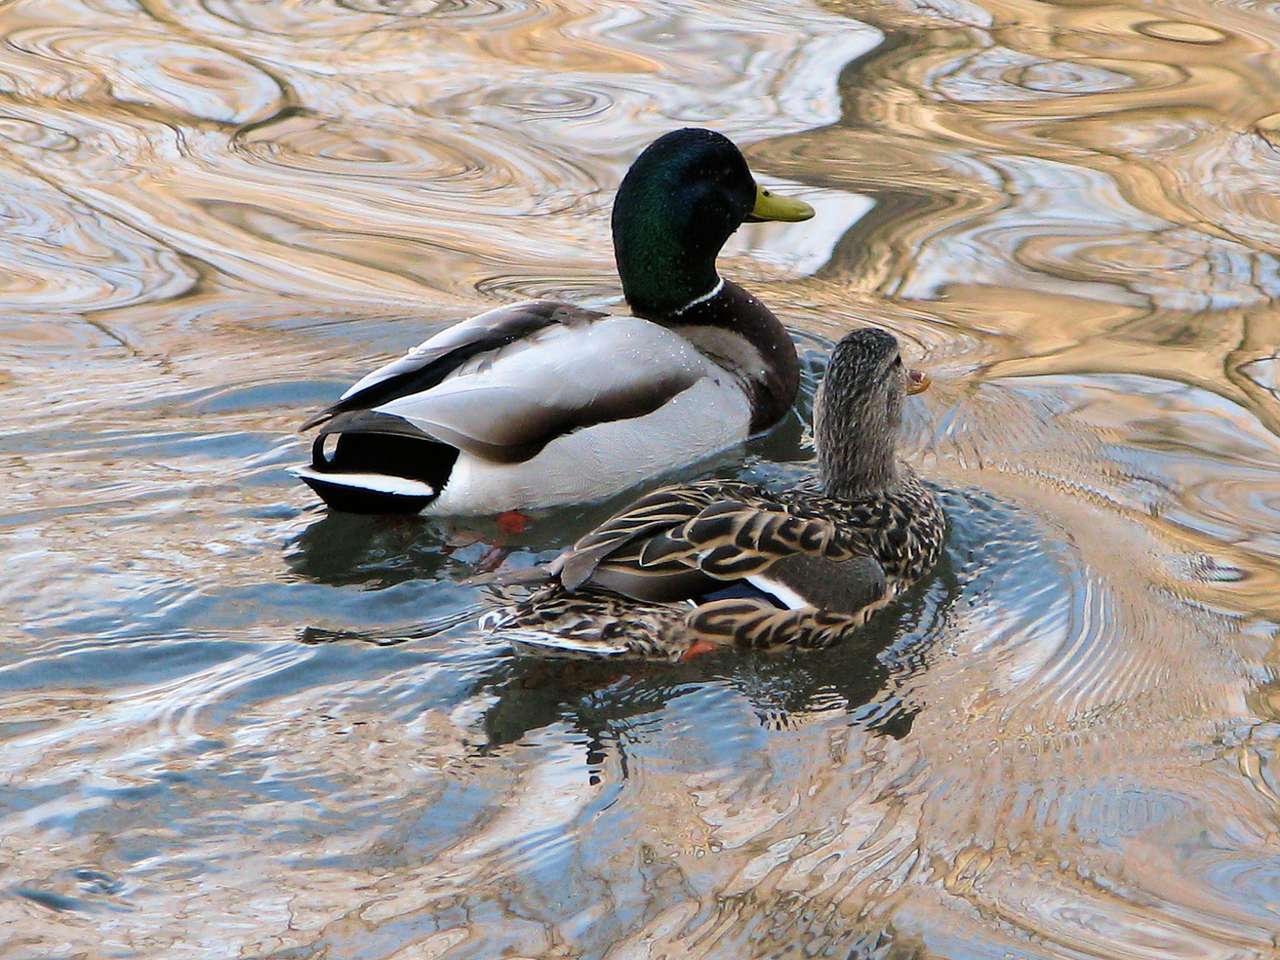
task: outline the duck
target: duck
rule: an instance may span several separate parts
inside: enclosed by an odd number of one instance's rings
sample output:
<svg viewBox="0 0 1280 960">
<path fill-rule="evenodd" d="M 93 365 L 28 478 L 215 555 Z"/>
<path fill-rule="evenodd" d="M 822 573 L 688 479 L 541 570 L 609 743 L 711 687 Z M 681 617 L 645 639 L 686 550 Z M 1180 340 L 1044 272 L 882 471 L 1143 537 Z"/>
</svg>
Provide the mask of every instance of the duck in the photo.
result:
<svg viewBox="0 0 1280 960">
<path fill-rule="evenodd" d="M 507 603 L 484 617 L 483 626 L 509 641 L 517 654 L 590 659 L 633 657 L 679 661 L 724 646 L 756 650 L 828 647 L 845 639 L 932 569 L 942 552 L 946 517 L 927 485 L 896 454 L 906 396 L 928 389 L 928 376 L 904 366 L 896 336 L 875 327 L 849 332 L 835 347 L 815 400 L 813 427 L 818 476 L 779 492 L 737 480 L 713 479 L 665 486 L 639 498 L 578 540 L 536 575 L 495 587 Z M 531 588 L 519 599 L 510 585 Z"/>
<path fill-rule="evenodd" d="M 776 425 L 791 410 L 800 380 L 796 349 L 785 328 L 764 303 L 717 272 L 716 259 L 725 242 L 744 222 L 808 220 L 815 210 L 805 202 L 776 194 L 757 183 L 737 145 L 708 128 L 685 128 L 662 135 L 639 154 L 616 192 L 611 219 L 613 246 L 627 313 L 609 313 L 549 299 L 499 306 L 453 325 L 365 376 L 299 429 L 316 429 L 310 463 L 293 471 L 333 510 L 475 516 L 593 501 L 621 493 L 649 477 L 720 452 Z"/>
</svg>

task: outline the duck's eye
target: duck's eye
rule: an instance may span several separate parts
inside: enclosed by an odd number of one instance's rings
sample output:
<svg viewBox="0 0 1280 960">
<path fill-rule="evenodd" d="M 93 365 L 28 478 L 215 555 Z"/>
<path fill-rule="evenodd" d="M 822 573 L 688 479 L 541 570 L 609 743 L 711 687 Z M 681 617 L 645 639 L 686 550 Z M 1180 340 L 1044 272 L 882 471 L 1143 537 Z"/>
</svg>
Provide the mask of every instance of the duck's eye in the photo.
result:
<svg viewBox="0 0 1280 960">
<path fill-rule="evenodd" d="M 893 367 L 902 367 L 902 359 L 900 355 L 895 358 L 893 362 Z"/>
</svg>

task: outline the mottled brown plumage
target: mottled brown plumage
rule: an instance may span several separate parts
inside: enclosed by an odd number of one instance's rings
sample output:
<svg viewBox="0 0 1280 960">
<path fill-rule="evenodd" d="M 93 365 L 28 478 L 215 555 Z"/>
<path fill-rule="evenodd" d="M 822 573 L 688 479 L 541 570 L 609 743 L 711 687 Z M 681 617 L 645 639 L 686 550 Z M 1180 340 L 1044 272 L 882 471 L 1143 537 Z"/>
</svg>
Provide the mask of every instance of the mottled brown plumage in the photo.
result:
<svg viewBox="0 0 1280 960">
<path fill-rule="evenodd" d="M 773 492 L 742 482 L 715 480 L 666 487 L 647 494 L 582 538 L 546 569 L 551 582 L 491 621 L 522 651 L 554 655 L 678 657 L 706 645 L 826 647 L 842 639 L 931 569 L 941 552 L 945 518 L 931 494 L 910 469 L 898 463 L 895 450 L 904 393 L 925 382 L 902 368 L 896 338 L 871 328 L 851 333 L 836 348 L 815 409 L 815 436 L 819 449 L 820 487 Z"/>
</svg>

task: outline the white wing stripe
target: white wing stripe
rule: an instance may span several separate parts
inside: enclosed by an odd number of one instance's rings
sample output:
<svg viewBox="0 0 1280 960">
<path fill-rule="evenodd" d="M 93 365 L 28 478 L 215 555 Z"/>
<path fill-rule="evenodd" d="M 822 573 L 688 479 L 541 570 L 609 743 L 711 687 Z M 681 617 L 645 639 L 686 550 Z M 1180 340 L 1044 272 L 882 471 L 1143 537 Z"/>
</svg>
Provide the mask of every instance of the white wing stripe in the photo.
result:
<svg viewBox="0 0 1280 960">
<path fill-rule="evenodd" d="M 759 590 L 772 596 L 790 610 L 795 610 L 813 606 L 808 601 L 795 591 L 784 585 L 760 575 L 745 578 L 749 584 Z"/>
</svg>

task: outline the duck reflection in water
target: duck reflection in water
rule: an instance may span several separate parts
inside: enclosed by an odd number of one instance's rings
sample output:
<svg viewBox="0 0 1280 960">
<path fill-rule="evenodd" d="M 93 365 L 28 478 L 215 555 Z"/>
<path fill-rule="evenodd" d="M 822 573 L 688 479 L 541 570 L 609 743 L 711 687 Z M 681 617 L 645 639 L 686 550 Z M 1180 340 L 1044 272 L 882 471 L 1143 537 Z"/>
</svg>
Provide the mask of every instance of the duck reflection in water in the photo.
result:
<svg viewBox="0 0 1280 960">
<path fill-rule="evenodd" d="M 962 560 L 993 531 L 982 525 L 970 531 L 962 520 L 960 543 L 944 553 L 934 571 L 849 639 L 827 651 L 783 651 L 747 656 L 726 648 L 686 662 L 570 660 L 503 655 L 500 636 L 489 639 L 494 657 L 433 708 L 448 709 L 454 703 L 488 703 L 468 736 L 476 756 L 520 747 L 540 731 L 562 724 L 582 746 L 583 777 L 598 784 L 610 768 L 628 775 L 627 746 L 644 717 L 658 718 L 683 698 L 719 687 L 742 699 L 763 730 L 790 730 L 813 723 L 853 725 L 898 739 L 907 736 L 923 703 L 914 695 L 915 678 L 925 669 L 958 606 L 987 589 L 994 574 L 985 563 L 964 572 L 953 569 L 953 561 Z M 312 643 L 366 643 L 378 646 L 413 644 L 428 649 L 450 650 L 449 639 L 468 648 L 485 639 L 475 634 L 476 603 L 471 602 L 414 629 L 343 631 L 309 628 L 300 639 Z M 367 557 L 378 557 L 392 545 L 389 533 L 367 538 Z M 946 492 L 939 495 L 950 510 L 968 506 L 967 497 Z M 428 546 L 413 563 L 429 565 L 435 555 Z M 412 579 L 412 563 L 392 575 Z M 319 540 L 326 543 L 340 531 L 326 528 Z"/>
<path fill-rule="evenodd" d="M 681 698 L 716 685 L 731 690 L 747 701 L 761 728 L 783 731 L 818 721 L 850 724 L 899 739 L 907 735 L 922 705 L 903 688 L 920 671 L 957 596 L 947 560 L 942 561 L 935 576 L 904 596 L 894 607 L 862 629 L 856 638 L 823 654 L 789 651 L 745 657 L 726 649 L 687 662 L 671 664 L 646 661 L 552 660 L 528 657 L 507 657 L 474 684 L 470 697 L 493 700 L 482 718 L 482 754 L 526 740 L 536 731 L 564 722 L 583 742 L 586 774 L 590 782 L 600 782 L 611 750 L 624 777 L 627 772 L 626 743 L 637 718 L 661 713 Z"/>
<path fill-rule="evenodd" d="M 311 524 L 294 539 L 285 560 L 295 574 L 308 580 L 335 586 L 361 586 L 379 588 L 414 579 L 437 579 L 469 573 L 471 568 L 455 557 L 447 530 L 421 518 L 408 515 L 369 515 L 336 512 L 326 514 Z"/>
</svg>

